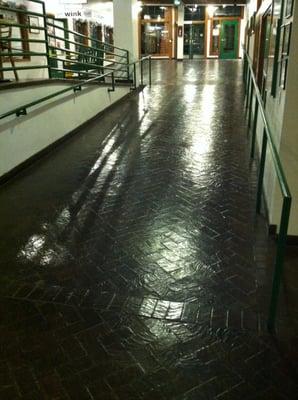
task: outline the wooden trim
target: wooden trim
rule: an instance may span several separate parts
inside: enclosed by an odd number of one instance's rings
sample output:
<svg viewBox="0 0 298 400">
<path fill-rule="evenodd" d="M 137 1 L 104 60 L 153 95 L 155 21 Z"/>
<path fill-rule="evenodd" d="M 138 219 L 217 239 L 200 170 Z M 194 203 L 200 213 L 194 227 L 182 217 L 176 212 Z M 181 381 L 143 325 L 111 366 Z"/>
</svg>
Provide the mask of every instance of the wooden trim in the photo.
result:
<svg viewBox="0 0 298 400">
<path fill-rule="evenodd" d="M 205 11 L 205 22 L 204 20 L 205 26 L 205 35 L 204 52 L 204 58 L 207 58 L 207 52 L 208 36 L 208 14 L 206 9 Z"/>
<path fill-rule="evenodd" d="M 173 20 L 173 7 L 167 7 L 167 9 L 165 12 L 165 18 L 159 19 L 141 19 L 141 16 L 139 16 L 139 54 L 141 58 L 142 52 L 141 46 L 142 42 L 142 25 L 146 24 L 147 23 L 164 24 L 164 25 L 168 24 L 169 28 L 168 33 L 167 54 L 155 54 L 157 55 L 152 54 L 152 56 L 160 57 L 173 58 L 173 40 L 177 40 L 176 39 L 176 34 L 174 39 L 173 38 L 173 30 L 175 35 L 174 25 L 175 23 Z"/>
<path fill-rule="evenodd" d="M 240 40 L 241 26 L 241 22 L 242 18 L 240 17 L 214 17 L 210 18 L 211 23 L 210 40 L 210 56 L 220 57 L 221 35 L 221 26 L 220 26 L 219 31 L 219 48 L 218 53 L 213 53 L 211 52 L 212 46 L 213 34 L 212 36 L 213 21 L 219 21 L 219 24 L 221 25 L 221 22 L 224 21 L 238 21 L 238 45 L 237 58 L 239 58 L 240 52 L 240 47 L 241 45 Z"/>
<path fill-rule="evenodd" d="M 277 225 L 271 224 L 270 224 L 268 228 L 268 235 L 272 237 L 276 240 L 278 240 L 278 238 Z M 286 244 L 289 246 L 298 246 L 298 235 L 288 235 L 287 237 Z"/>
</svg>

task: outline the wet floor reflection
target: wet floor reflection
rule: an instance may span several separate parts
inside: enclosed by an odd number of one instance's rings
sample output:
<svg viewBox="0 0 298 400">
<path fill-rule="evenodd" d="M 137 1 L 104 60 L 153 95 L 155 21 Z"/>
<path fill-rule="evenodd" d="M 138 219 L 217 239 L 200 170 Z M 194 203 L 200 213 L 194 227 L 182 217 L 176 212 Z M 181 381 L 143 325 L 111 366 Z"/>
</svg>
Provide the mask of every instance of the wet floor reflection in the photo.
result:
<svg viewBox="0 0 298 400">
<path fill-rule="evenodd" d="M 250 174 L 242 95 L 241 62 L 197 61 L 180 63 L 161 61 L 152 64 L 155 84 L 90 124 L 84 130 L 0 191 L 0 211 L 1 291 L 4 300 L 3 343 L 1 357 L 9 364 L 20 352 L 24 357 L 12 365 L 12 382 L 21 381 L 18 372 L 33 371 L 33 382 L 56 382 L 22 389 L 28 398 L 95 399 L 100 392 L 101 399 L 232 399 L 271 391 L 284 377 L 284 368 L 277 368 L 276 375 L 261 380 L 264 367 L 271 372 L 280 361 L 278 353 L 260 333 L 263 323 L 258 308 L 257 276 L 253 251 L 253 231 L 254 213 L 252 189 L 255 177 Z M 295 385 L 289 376 L 287 397 Z M 15 390 L 14 382 L 7 386 Z"/>
</svg>

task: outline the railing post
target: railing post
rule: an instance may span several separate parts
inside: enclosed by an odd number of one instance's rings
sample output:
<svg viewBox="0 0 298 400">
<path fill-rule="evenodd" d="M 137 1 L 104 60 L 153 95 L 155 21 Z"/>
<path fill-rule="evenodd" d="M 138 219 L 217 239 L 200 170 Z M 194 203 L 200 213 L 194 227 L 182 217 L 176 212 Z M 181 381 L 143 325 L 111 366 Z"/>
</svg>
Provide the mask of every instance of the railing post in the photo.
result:
<svg viewBox="0 0 298 400">
<path fill-rule="evenodd" d="M 115 90 L 115 81 L 114 72 L 111 73 L 112 83 L 112 88 L 110 88 L 109 87 L 108 92 L 114 92 Z"/>
<path fill-rule="evenodd" d="M 134 87 L 137 88 L 137 80 L 136 67 L 136 63 L 134 63 Z"/>
<path fill-rule="evenodd" d="M 50 59 L 49 48 L 48 31 L 46 11 L 45 4 L 46 3 L 42 2 L 42 11 L 43 15 L 44 25 L 45 30 L 44 31 L 45 43 L 47 58 L 48 72 L 49 78 L 50 80 L 52 76 L 51 72 Z"/>
<path fill-rule="evenodd" d="M 249 98 L 250 85 L 251 81 L 252 80 L 250 71 L 249 70 L 246 85 L 246 103 L 245 105 L 246 109 L 248 108 Z"/>
<path fill-rule="evenodd" d="M 248 65 L 246 54 L 244 56 L 243 74 L 243 82 L 246 82 L 247 73 L 247 69 Z"/>
<path fill-rule="evenodd" d="M 149 87 L 151 87 L 152 83 L 152 72 L 151 68 L 152 68 L 151 56 L 149 56 Z"/>
<path fill-rule="evenodd" d="M 128 82 L 130 78 L 130 74 L 129 59 L 129 52 L 130 51 L 126 50 L 126 54 L 127 68 L 127 78 Z"/>
<path fill-rule="evenodd" d="M 251 119 L 252 107 L 253 91 L 253 79 L 251 79 L 250 93 L 249 100 L 249 105 L 248 122 L 248 126 L 250 129 L 251 125 Z M 257 103 L 257 98 L 256 101 Z"/>
<path fill-rule="evenodd" d="M 140 64 L 141 72 L 141 84 L 143 87 L 143 59 L 141 59 L 141 64 L 140 62 L 141 66 Z"/>
<path fill-rule="evenodd" d="M 259 214 L 261 210 L 261 203 L 263 186 L 263 182 L 265 166 L 266 157 L 267 145 L 267 141 L 268 141 L 266 132 L 265 127 L 263 133 L 262 147 L 260 163 L 257 193 L 257 199 L 256 212 Z"/>
<path fill-rule="evenodd" d="M 255 106 L 253 124 L 252 130 L 251 147 L 251 153 L 250 155 L 252 159 L 254 158 L 255 148 L 256 135 L 257 127 L 258 115 L 259 105 L 257 97 L 255 101 Z"/>
<path fill-rule="evenodd" d="M 282 214 L 280 224 L 280 228 L 278 236 L 277 252 L 274 272 L 273 279 L 271 298 L 270 302 L 268 324 L 268 331 L 273 332 L 275 328 L 275 323 L 277 311 L 279 293 L 280 291 L 280 285 L 282 277 L 284 260 L 286 247 L 289 220 L 291 205 L 291 198 L 285 197 L 283 201 Z"/>
</svg>

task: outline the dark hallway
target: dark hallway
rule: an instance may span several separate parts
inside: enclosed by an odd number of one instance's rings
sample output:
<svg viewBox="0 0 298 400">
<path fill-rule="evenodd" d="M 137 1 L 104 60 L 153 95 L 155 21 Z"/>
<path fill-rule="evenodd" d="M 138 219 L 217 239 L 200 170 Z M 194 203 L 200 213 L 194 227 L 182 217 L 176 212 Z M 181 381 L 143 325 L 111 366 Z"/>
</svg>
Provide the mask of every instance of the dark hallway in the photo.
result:
<svg viewBox="0 0 298 400">
<path fill-rule="evenodd" d="M 297 399 L 297 376 L 293 366 L 297 355 L 292 332 L 290 351 L 286 352 L 265 332 L 272 272 L 267 265 L 268 253 L 264 227 L 260 221 L 256 235 L 254 204 L 255 199 L 256 167 L 250 163 L 244 105 L 241 61 L 203 61 L 178 63 L 167 61 L 154 62 L 154 85 L 117 106 L 100 118 L 88 124 L 84 131 L 71 139 L 0 190 L 1 313 L 0 328 L 0 399 L 69 399 L 194 400 Z M 280 335 L 290 335 L 288 327 L 281 324 Z"/>
</svg>

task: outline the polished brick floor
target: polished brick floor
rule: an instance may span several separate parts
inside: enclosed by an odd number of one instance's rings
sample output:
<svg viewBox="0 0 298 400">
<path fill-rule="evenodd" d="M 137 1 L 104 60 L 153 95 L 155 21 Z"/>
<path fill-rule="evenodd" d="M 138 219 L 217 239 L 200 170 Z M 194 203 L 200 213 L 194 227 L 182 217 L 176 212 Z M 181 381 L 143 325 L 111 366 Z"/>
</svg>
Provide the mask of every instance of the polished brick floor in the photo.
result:
<svg viewBox="0 0 298 400">
<path fill-rule="evenodd" d="M 179 63 L 164 61 L 154 63 L 154 85 L 115 108 L 19 177 L 0 190 L 1 231 L 0 236 L 1 265 L 0 340 L 0 399 L 30 399 L 193 400 L 298 399 L 297 363 L 297 308 L 283 292 L 276 337 L 267 334 L 265 326 L 272 271 L 270 267 L 274 245 L 267 239 L 264 221 L 255 219 L 254 208 L 256 172 L 249 159 L 240 62 L 210 60 Z M 292 248 L 287 267 L 291 278 L 287 293 L 297 294 L 296 278 L 297 252 Z"/>
</svg>

